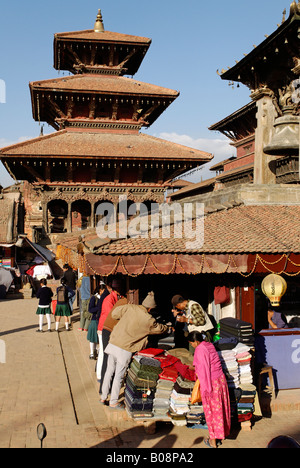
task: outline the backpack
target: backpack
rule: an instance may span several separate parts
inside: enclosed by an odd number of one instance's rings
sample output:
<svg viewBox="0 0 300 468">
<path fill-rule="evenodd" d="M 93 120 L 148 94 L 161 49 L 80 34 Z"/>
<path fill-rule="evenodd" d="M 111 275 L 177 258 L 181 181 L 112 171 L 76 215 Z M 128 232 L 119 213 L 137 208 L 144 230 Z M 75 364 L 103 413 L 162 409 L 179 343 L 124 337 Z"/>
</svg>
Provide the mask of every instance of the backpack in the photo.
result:
<svg viewBox="0 0 300 468">
<path fill-rule="evenodd" d="M 66 286 L 60 286 L 57 291 L 57 303 L 61 304 L 63 303 L 67 303 L 68 301 L 68 292 Z"/>
</svg>

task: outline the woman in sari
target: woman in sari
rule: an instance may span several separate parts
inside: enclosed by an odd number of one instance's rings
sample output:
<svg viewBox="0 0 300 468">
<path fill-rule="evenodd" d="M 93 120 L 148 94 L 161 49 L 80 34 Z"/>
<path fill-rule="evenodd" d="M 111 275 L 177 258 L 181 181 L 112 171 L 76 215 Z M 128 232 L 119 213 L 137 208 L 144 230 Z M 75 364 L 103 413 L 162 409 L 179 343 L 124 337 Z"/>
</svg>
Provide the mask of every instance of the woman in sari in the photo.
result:
<svg viewBox="0 0 300 468">
<path fill-rule="evenodd" d="M 205 341 L 205 334 L 194 331 L 188 335 L 188 341 L 195 350 L 194 359 L 195 372 L 200 383 L 202 401 L 206 422 L 209 432 L 209 437 L 204 440 L 205 444 L 212 448 L 217 448 L 218 441 L 223 440 L 229 435 L 231 421 L 230 402 L 227 381 L 222 369 L 221 363 L 217 352 L 213 344 Z"/>
</svg>

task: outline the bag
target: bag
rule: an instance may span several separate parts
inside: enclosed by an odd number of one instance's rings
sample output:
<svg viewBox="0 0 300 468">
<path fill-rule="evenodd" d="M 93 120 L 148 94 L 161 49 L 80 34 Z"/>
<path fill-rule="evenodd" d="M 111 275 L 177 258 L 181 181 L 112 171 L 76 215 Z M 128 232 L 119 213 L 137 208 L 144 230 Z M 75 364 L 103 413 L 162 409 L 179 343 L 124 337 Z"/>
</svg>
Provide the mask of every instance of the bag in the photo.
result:
<svg viewBox="0 0 300 468">
<path fill-rule="evenodd" d="M 191 404 L 201 403 L 202 401 L 201 393 L 200 388 L 200 383 L 198 379 L 197 378 L 195 385 L 194 385 L 191 397 Z"/>
<path fill-rule="evenodd" d="M 230 290 L 228 287 L 224 286 L 216 286 L 214 290 L 214 299 L 215 305 L 222 304 L 228 304 L 230 301 Z"/>
<path fill-rule="evenodd" d="M 59 304 L 68 303 L 68 292 L 66 287 L 65 286 L 61 286 L 58 288 L 57 295 L 57 303 Z"/>
</svg>

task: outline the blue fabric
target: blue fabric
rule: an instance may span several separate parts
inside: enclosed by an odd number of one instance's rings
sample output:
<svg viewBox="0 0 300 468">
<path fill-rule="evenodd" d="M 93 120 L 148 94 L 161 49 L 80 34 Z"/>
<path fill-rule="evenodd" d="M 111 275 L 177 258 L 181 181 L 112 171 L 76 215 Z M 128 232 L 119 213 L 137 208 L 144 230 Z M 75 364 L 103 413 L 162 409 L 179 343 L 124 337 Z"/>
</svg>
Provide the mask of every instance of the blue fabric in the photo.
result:
<svg viewBox="0 0 300 468">
<path fill-rule="evenodd" d="M 90 277 L 84 277 L 83 276 L 80 290 L 81 298 L 82 300 L 86 300 L 90 299 L 91 295 L 90 288 Z"/>
</svg>

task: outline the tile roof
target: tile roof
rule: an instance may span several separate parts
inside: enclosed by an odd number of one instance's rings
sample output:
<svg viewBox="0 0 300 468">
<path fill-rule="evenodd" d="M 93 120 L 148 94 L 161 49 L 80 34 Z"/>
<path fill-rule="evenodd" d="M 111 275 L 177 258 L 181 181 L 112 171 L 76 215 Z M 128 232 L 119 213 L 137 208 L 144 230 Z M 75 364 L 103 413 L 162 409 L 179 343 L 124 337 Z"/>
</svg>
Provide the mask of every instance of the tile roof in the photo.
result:
<svg viewBox="0 0 300 468">
<path fill-rule="evenodd" d="M 105 31 L 102 33 L 95 32 L 94 30 L 81 30 L 83 31 L 78 31 L 59 33 L 55 33 L 55 39 L 66 39 L 84 41 L 89 40 L 87 41 L 106 42 L 116 42 L 128 44 L 129 43 L 150 44 L 152 39 L 144 37 L 113 32 L 109 31 Z"/>
<path fill-rule="evenodd" d="M 216 179 L 216 177 L 212 177 L 214 178 L 207 179 L 203 181 L 184 187 L 169 195 L 170 200 L 183 199 L 195 195 L 198 190 L 215 185 Z"/>
<path fill-rule="evenodd" d="M 159 238 L 150 238 L 150 234 L 145 238 L 139 237 L 113 240 L 97 238 L 95 231 L 88 231 L 85 240 L 91 252 L 100 255 L 133 255 L 149 253 L 157 254 L 178 253 L 196 253 L 219 254 L 231 253 L 235 254 L 258 253 L 272 254 L 283 253 L 300 253 L 300 206 L 296 205 L 292 206 L 275 205 L 247 206 L 242 205 L 237 207 L 226 209 L 205 215 L 204 224 L 204 246 L 195 250 L 190 250 L 186 248 L 187 237 L 179 238 L 161 238 L 161 228 Z M 65 234 L 57 237 L 57 242 L 75 250 L 78 242 L 78 234 Z"/>
<path fill-rule="evenodd" d="M 212 155 L 208 153 L 141 133 L 132 134 L 110 133 L 99 132 L 95 131 L 62 130 L 57 132 L 3 148 L 0 151 L 0 156 L 18 156 L 61 157 L 88 157 L 118 159 L 118 158 L 131 159 L 153 159 L 162 160 L 166 159 L 172 161 L 178 160 L 187 161 L 195 161 L 200 163 L 212 160 Z"/>
<path fill-rule="evenodd" d="M 159 96 L 167 98 L 176 98 L 180 95 L 178 91 L 159 86 L 141 82 L 131 78 L 120 76 L 85 74 L 78 74 L 80 75 L 67 76 L 65 77 L 31 82 L 29 87 L 33 90 L 47 90 L 73 92 L 79 91 L 84 93 L 91 92 L 98 94 L 105 93 L 110 95 L 119 94 L 126 94 L 135 95 L 143 97 L 150 96 Z"/>
</svg>

